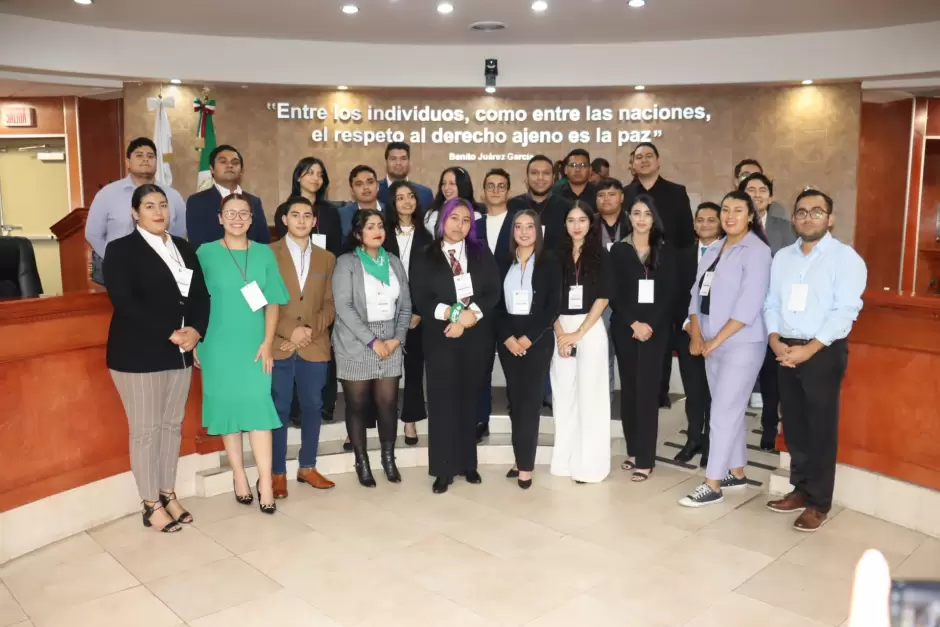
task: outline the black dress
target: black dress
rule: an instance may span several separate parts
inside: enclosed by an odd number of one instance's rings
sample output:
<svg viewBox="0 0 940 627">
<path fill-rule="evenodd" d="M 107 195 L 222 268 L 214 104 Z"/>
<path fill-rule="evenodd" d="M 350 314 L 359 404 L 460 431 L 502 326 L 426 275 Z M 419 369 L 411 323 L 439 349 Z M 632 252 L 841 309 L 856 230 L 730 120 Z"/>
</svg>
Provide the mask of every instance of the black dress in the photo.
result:
<svg viewBox="0 0 940 627">
<path fill-rule="evenodd" d="M 448 323 L 434 318 L 434 312 L 439 304 L 451 305 L 456 302 L 456 292 L 451 265 L 436 241 L 413 260 L 409 272 L 413 304 L 422 314 L 423 341 L 428 383 L 429 441 L 429 475 L 440 478 L 449 478 L 477 470 L 476 429 L 476 400 L 487 373 L 486 368 L 494 341 L 496 309 L 502 287 L 495 259 L 485 245 L 467 248 L 467 267 L 463 269 L 471 275 L 474 294 L 470 300 L 483 312 L 483 318 L 459 338 L 447 338 L 443 333 Z"/>
</svg>

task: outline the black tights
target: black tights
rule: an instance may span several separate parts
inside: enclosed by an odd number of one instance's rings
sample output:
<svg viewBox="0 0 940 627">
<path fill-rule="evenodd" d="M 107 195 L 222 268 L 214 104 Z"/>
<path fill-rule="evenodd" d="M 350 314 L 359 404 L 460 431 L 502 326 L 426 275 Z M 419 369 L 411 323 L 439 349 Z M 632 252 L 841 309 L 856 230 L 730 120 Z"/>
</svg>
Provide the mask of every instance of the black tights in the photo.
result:
<svg viewBox="0 0 940 627">
<path fill-rule="evenodd" d="M 380 443 L 394 442 L 397 437 L 399 377 L 361 381 L 341 380 L 346 408 L 346 427 L 353 449 L 359 451 L 366 451 L 366 426 L 377 419 Z M 368 415 L 373 411 L 377 413 L 373 418 Z"/>
</svg>

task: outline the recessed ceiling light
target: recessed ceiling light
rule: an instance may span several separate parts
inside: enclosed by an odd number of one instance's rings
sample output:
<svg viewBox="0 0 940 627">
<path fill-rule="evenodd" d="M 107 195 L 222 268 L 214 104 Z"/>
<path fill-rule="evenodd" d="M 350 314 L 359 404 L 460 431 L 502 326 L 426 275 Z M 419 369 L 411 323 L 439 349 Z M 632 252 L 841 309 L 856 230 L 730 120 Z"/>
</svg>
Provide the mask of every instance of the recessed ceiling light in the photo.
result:
<svg viewBox="0 0 940 627">
<path fill-rule="evenodd" d="M 183 82 L 179 79 L 173 78 L 175 79 L 170 79 L 170 83 L 175 85 L 179 85 Z"/>
<path fill-rule="evenodd" d="M 74 0 L 75 3 L 82 5 L 91 5 L 93 1 L 94 0 Z"/>
<path fill-rule="evenodd" d="M 344 85 L 340 85 L 336 88 L 341 91 L 344 91 L 348 90 L 348 86 Z"/>
<path fill-rule="evenodd" d="M 628 5 L 632 8 L 640 8 L 644 6 L 645 6 L 645 0 L 629 0 Z"/>
<path fill-rule="evenodd" d="M 357 5 L 351 4 L 347 4 L 342 6 L 342 11 L 344 14 L 351 15 L 358 13 L 359 9 Z"/>
<path fill-rule="evenodd" d="M 643 85 L 637 85 L 633 88 L 638 91 L 642 91 L 645 90 L 645 86 Z"/>
<path fill-rule="evenodd" d="M 539 13 L 543 12 L 547 10 L 548 6 L 547 2 L 543 0 L 537 0 L 531 4 L 531 9 L 535 12 Z"/>
<path fill-rule="evenodd" d="M 444 14 L 444 15 L 452 13 L 454 11 L 454 7 L 452 3 L 448 2 L 442 2 L 437 5 L 437 10 L 440 14 Z"/>
<path fill-rule="evenodd" d="M 813 80 L 809 79 L 807 79 L 802 81 L 802 85 L 811 85 L 813 84 Z"/>
<path fill-rule="evenodd" d="M 486 93 L 492 94 L 496 92 L 496 88 L 492 86 L 487 86 L 485 89 Z"/>
</svg>

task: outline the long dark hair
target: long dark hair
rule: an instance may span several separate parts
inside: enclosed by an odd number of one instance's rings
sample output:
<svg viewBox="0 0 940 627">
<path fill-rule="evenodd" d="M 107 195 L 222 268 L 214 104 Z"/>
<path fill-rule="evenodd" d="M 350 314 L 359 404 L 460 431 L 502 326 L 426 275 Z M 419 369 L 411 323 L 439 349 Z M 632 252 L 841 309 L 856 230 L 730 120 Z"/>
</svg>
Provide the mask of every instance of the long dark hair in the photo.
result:
<svg viewBox="0 0 940 627">
<path fill-rule="evenodd" d="M 352 221 L 352 228 L 347 238 L 344 251 L 354 251 L 362 242 L 361 237 L 369 218 L 374 216 L 379 218 L 386 229 L 386 240 L 389 236 L 385 217 L 380 211 L 373 209 L 358 210 L 354 215 Z"/>
<path fill-rule="evenodd" d="M 406 188 L 410 190 L 414 196 L 415 200 L 415 209 L 412 219 L 412 224 L 416 227 L 423 228 L 425 215 L 424 209 L 421 205 L 417 187 L 409 181 L 400 180 L 392 183 L 388 191 L 388 199 L 389 207 L 386 208 L 386 216 L 385 220 L 386 228 L 393 235 L 397 232 L 401 225 L 396 202 L 396 196 L 398 191 L 402 188 Z"/>
<path fill-rule="evenodd" d="M 735 190 L 726 194 L 723 198 L 721 203 L 722 207 L 726 200 L 731 199 L 739 200 L 745 202 L 748 210 L 748 229 L 752 232 L 762 241 L 769 246 L 767 237 L 761 223 L 760 217 L 749 194 L 743 191 Z M 721 215 L 719 211 L 719 219 Z"/>
<path fill-rule="evenodd" d="M 598 220 L 598 213 L 589 205 L 580 201 L 576 201 L 565 213 L 565 227 L 561 243 L 561 250 L 563 255 L 562 266 L 566 284 L 569 273 L 575 272 L 576 266 L 573 257 L 574 243 L 567 229 L 567 217 L 576 209 L 581 211 L 588 217 L 589 225 L 579 259 L 580 272 L 579 281 L 584 282 L 580 277 L 587 277 L 588 281 L 596 284 L 600 279 L 601 258 L 604 253 L 600 233 L 595 226 Z"/>
<path fill-rule="evenodd" d="M 666 240 L 664 226 L 656 205 L 655 201 L 651 195 L 647 194 L 639 194 L 634 200 L 627 212 L 627 221 L 625 225 L 625 235 L 632 234 L 633 230 L 632 222 L 629 220 L 629 216 L 635 206 L 639 204 L 645 204 L 649 209 L 653 219 L 653 224 L 649 236 L 649 241 L 650 251 L 645 265 L 652 270 L 658 269 L 659 265 L 661 250 Z"/>
<path fill-rule="evenodd" d="M 452 166 L 443 170 L 440 176 L 436 194 L 431 206 L 427 209 L 426 218 L 435 213 L 438 213 L 439 223 L 441 213 L 446 201 L 442 193 L 442 189 L 444 177 L 448 172 L 454 175 L 458 193 L 457 197 L 466 201 L 471 209 L 471 216 L 474 211 L 479 212 L 475 199 L 473 186 L 471 178 L 468 172 L 464 168 L 457 166 Z"/>
<path fill-rule="evenodd" d="M 525 209 L 515 213 L 512 217 L 511 233 L 509 245 L 509 259 L 511 264 L 517 263 L 517 244 L 514 233 L 515 225 L 519 218 L 525 216 L 532 217 L 536 232 L 536 238 L 533 255 L 535 264 L 540 261 L 544 248 L 544 239 L 542 229 L 541 221 L 538 213 L 531 209 Z"/>
<path fill-rule="evenodd" d="M 291 179 L 292 186 L 290 195 L 291 197 L 302 196 L 299 180 L 312 166 L 317 165 L 320 167 L 322 174 L 322 185 L 316 193 L 316 203 L 318 204 L 326 201 L 329 184 L 329 178 L 327 170 L 324 163 L 317 157 L 309 156 L 301 159 L 294 168 Z"/>
</svg>

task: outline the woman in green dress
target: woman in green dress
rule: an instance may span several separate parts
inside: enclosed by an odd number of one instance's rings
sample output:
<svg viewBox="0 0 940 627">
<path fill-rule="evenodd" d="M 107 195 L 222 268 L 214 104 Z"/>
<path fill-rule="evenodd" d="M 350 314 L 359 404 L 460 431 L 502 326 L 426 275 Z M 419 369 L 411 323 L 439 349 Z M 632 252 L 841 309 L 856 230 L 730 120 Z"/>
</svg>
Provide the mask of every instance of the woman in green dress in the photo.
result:
<svg viewBox="0 0 940 627">
<path fill-rule="evenodd" d="M 219 219 L 224 229 L 223 239 L 200 246 L 197 255 L 202 266 L 212 305 L 206 336 L 198 348 L 197 363 L 203 370 L 203 425 L 210 435 L 221 435 L 233 474 L 235 497 L 240 504 L 251 505 L 253 497 L 243 463 L 243 432 L 247 431 L 259 477 L 256 487 L 262 513 L 273 514 L 276 510 L 271 482 L 272 430 L 281 426 L 271 395 L 271 374 L 273 366 L 273 344 L 279 306 L 288 302 L 289 295 L 279 272 L 274 254 L 266 245 L 250 242 L 246 235 L 253 219 L 248 197 L 236 193 L 228 196 L 221 202 Z"/>
</svg>

